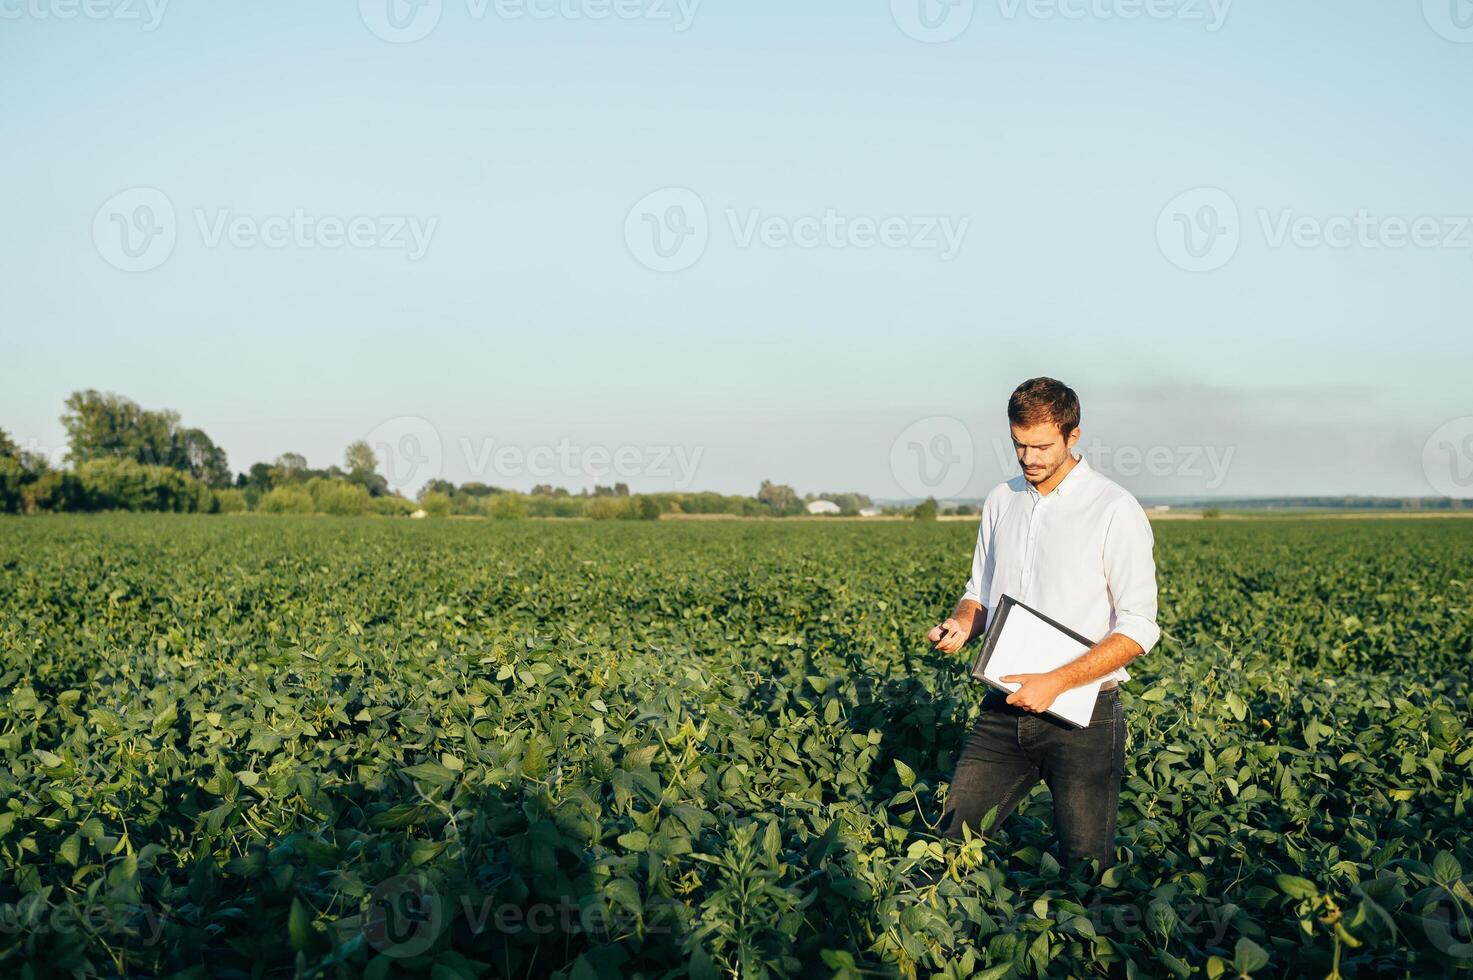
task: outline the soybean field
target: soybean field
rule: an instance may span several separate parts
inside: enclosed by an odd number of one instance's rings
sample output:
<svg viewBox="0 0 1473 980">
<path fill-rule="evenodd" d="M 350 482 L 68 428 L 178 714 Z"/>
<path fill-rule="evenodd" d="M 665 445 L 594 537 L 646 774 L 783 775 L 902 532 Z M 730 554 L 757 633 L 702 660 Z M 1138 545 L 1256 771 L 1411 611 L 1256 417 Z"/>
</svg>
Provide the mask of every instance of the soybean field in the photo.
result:
<svg viewBox="0 0 1473 980">
<path fill-rule="evenodd" d="M 1037 786 L 1012 820 L 964 843 L 934 835 L 955 758 L 984 692 L 969 676 L 976 643 L 954 657 L 931 652 L 923 637 L 961 595 L 976 531 L 972 522 L 568 522 L 117 514 L 0 519 L 0 972 L 7 976 L 703 978 L 728 977 L 1396 977 L 1465 975 L 1473 966 L 1473 695 L 1473 520 L 1178 520 L 1155 525 L 1162 642 L 1130 668 L 1123 695 L 1129 733 L 1115 865 L 1097 885 L 1062 873 L 1053 857 L 1047 787 Z"/>
</svg>

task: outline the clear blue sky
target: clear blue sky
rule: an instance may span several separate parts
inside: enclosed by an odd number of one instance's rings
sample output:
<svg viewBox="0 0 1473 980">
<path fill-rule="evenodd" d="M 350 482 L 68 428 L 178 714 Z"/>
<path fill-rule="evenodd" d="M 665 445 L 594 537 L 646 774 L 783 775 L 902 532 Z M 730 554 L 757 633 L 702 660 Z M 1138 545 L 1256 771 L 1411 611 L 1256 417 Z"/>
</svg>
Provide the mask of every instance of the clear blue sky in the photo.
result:
<svg viewBox="0 0 1473 980">
<path fill-rule="evenodd" d="M 340 460 L 344 445 L 401 415 L 427 419 L 443 442 L 443 475 L 525 488 L 542 481 L 515 466 L 473 466 L 493 446 L 665 447 L 697 453 L 696 487 L 750 494 L 764 477 L 799 488 L 904 496 L 891 445 L 916 420 L 949 415 L 970 434 L 974 472 L 959 495 L 979 495 L 1006 473 L 997 458 L 1006 395 L 1020 379 L 1048 373 L 1073 384 L 1084 402 L 1084 442 L 1104 451 L 1167 449 L 1158 473 L 1118 466 L 1120 481 L 1139 494 L 1431 493 L 1422 450 L 1435 429 L 1473 413 L 1473 229 L 1473 135 L 1464 101 L 1473 84 L 1473 34 L 1438 4 L 1373 0 L 1231 3 L 1219 25 L 1209 0 L 982 0 L 937 22 L 953 39 L 923 44 L 913 0 L 684 0 L 527 0 L 442 0 L 388 21 L 384 1 L 170 3 L 95 0 L 103 17 L 69 16 L 72 0 L 0 0 L 0 181 L 7 214 L 0 252 L 0 424 L 23 444 L 60 448 L 62 399 L 89 386 L 178 411 L 226 447 L 235 470 L 291 449 L 319 466 Z M 692 191 L 706 212 L 704 253 L 676 272 L 649 269 L 637 201 L 666 187 Z M 124 272 L 115 247 L 140 198 L 108 203 L 130 188 L 156 188 L 173 208 L 174 247 L 155 268 Z M 1240 215 L 1232 252 L 1208 254 L 1204 272 L 1173 237 L 1202 216 L 1200 191 L 1174 214 L 1167 205 L 1198 187 L 1220 190 Z M 329 247 L 312 230 L 271 248 L 249 236 L 297 213 L 306 221 L 369 219 L 372 245 Z M 865 222 L 903 221 L 905 246 L 862 246 Z M 391 245 L 398 217 L 430 230 L 422 256 Z M 1374 221 L 1339 248 L 1315 239 L 1363 211 Z M 953 255 L 925 245 L 936 218 L 965 230 Z M 1430 244 L 1395 247 L 1397 223 L 1422 218 Z M 627 481 L 637 490 L 672 486 L 653 462 Z M 1190 446 L 1229 460 L 1218 478 L 1186 458 Z M 794 244 L 824 217 L 845 223 L 837 236 Z M 213 233 L 231 220 L 246 229 L 237 243 Z M 425 37 L 391 44 L 392 22 Z M 593 480 L 559 472 L 546 481 L 577 487 Z M 748 223 L 770 219 L 770 234 L 744 238 Z"/>
</svg>

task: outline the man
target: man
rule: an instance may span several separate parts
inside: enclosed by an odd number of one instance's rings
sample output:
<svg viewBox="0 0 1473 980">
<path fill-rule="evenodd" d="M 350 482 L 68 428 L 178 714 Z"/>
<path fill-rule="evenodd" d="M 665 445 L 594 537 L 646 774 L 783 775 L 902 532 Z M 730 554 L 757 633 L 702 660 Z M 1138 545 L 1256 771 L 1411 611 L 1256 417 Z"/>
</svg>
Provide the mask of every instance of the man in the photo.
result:
<svg viewBox="0 0 1473 980">
<path fill-rule="evenodd" d="M 1008 416 L 1013 444 L 1023 474 L 993 488 L 983 506 L 970 577 L 953 614 L 927 634 L 935 650 L 953 654 L 985 630 L 989 613 L 1005 593 L 1098 642 L 1072 662 L 1051 672 L 1008 675 L 1002 680 L 1020 685 L 1011 695 L 989 689 L 956 767 L 939 831 L 943 836 L 961 840 L 965 824 L 975 833 L 1001 825 L 1041 777 L 1051 790 L 1062 864 L 1069 870 L 1082 860 L 1095 860 L 1095 877 L 1113 862 L 1119 791 L 1123 773 L 1125 725 L 1117 683 L 1130 679 L 1124 665 L 1151 648 L 1159 638 L 1152 530 L 1136 498 L 1072 453 L 1079 438 L 1080 406 L 1074 391 L 1054 378 L 1037 378 L 1023 382 L 1009 398 Z M 1082 729 L 1044 713 L 1061 692 L 1105 677 L 1090 724 Z"/>
</svg>

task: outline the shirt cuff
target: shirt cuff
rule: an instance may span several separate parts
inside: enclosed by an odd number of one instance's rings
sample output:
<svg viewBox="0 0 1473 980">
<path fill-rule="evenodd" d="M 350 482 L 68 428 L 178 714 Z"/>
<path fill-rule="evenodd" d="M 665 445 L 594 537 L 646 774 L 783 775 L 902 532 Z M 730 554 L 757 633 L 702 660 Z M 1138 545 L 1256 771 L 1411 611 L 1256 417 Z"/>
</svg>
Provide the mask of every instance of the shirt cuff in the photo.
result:
<svg viewBox="0 0 1473 980">
<path fill-rule="evenodd" d="M 1119 618 L 1112 631 L 1125 636 L 1133 640 L 1142 647 L 1142 652 L 1149 652 L 1158 641 L 1160 637 L 1160 629 L 1153 621 L 1145 617 L 1136 615 L 1126 615 Z"/>
</svg>

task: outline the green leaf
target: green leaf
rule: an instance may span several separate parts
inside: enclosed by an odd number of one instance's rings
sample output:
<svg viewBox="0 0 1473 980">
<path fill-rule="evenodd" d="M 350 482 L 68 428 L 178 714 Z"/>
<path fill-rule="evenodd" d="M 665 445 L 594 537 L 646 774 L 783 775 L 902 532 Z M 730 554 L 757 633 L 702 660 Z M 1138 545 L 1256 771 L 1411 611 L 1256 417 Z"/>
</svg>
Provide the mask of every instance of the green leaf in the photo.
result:
<svg viewBox="0 0 1473 980">
<path fill-rule="evenodd" d="M 78 865 L 80 859 L 82 839 L 78 834 L 74 833 L 64 840 L 57 850 L 57 855 L 60 860 L 73 867 Z"/>
<path fill-rule="evenodd" d="M 617 840 L 620 845 L 632 851 L 641 852 L 649 850 L 650 840 L 648 834 L 640 830 L 635 830 L 619 835 Z"/>
<path fill-rule="evenodd" d="M 401 829 L 417 823 L 424 819 L 428 811 L 424 805 L 411 803 L 401 803 L 376 814 L 369 819 L 369 823 L 372 827 L 384 829 Z"/>
<path fill-rule="evenodd" d="M 178 717 L 177 704 L 171 704 L 156 717 L 152 725 L 151 732 L 156 737 L 161 735 L 175 724 Z"/>
<path fill-rule="evenodd" d="M 458 775 L 437 761 L 426 761 L 418 764 L 406 767 L 401 771 L 411 779 L 420 782 L 426 782 L 441 787 L 449 786 L 456 781 Z"/>
<path fill-rule="evenodd" d="M 1233 966 L 1242 974 L 1249 975 L 1261 969 L 1269 963 L 1269 954 L 1254 942 L 1246 937 L 1241 937 L 1236 943 L 1233 961 Z"/>
<path fill-rule="evenodd" d="M 616 878 L 608 881 L 603 888 L 603 894 L 613 902 L 637 914 L 643 915 L 643 905 L 638 888 L 633 881 L 626 878 Z"/>
<path fill-rule="evenodd" d="M 288 918 L 288 933 L 291 946 L 294 950 L 305 950 L 313 939 L 312 924 L 312 916 L 304 904 L 297 898 L 293 898 Z"/>
<path fill-rule="evenodd" d="M 1445 886 L 1449 886 L 1461 877 L 1462 869 L 1460 864 L 1453 854 L 1446 851 L 1440 851 L 1434 857 L 1431 863 L 1432 876 L 1435 881 Z"/>
<path fill-rule="evenodd" d="M 903 785 L 908 788 L 913 787 L 916 781 L 916 774 L 910 767 L 899 759 L 894 759 L 894 766 Z"/>
<path fill-rule="evenodd" d="M 1274 880 L 1279 890 L 1290 897 L 1303 900 L 1316 898 L 1320 894 L 1317 886 L 1311 881 L 1302 877 L 1286 874 L 1274 874 Z"/>
<path fill-rule="evenodd" d="M 597 972 L 586 955 L 580 955 L 574 962 L 568 974 L 568 980 L 598 980 Z"/>
<path fill-rule="evenodd" d="M 541 779 L 547 774 L 549 767 L 546 753 L 539 739 L 533 738 L 529 743 L 523 757 L 521 766 L 523 774 L 532 779 Z"/>
</svg>

